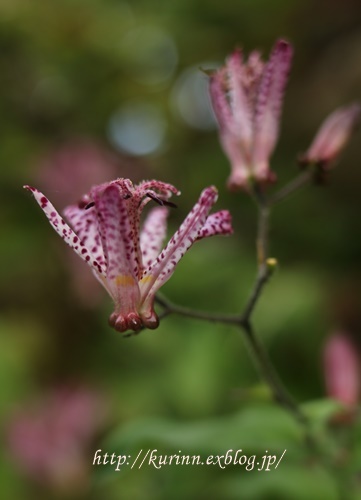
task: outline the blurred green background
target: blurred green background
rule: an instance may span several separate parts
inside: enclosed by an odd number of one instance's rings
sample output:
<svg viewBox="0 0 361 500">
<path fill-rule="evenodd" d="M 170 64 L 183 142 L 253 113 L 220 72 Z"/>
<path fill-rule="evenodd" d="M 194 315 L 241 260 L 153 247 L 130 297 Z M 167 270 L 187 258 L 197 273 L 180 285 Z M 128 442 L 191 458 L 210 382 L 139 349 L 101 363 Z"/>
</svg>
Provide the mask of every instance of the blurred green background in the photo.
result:
<svg viewBox="0 0 361 500">
<path fill-rule="evenodd" d="M 336 107 L 361 99 L 361 10 L 357 0 L 338 1 L 194 0 L 153 1 L 85 0 L 44 1 L 2 0 L 0 4 L 0 199 L 1 207 L 0 288 L 0 408 L 6 445 L 2 448 L 0 480 L 1 499 L 63 498 L 158 499 L 178 498 L 317 499 L 345 498 L 338 488 L 342 483 L 354 498 L 361 498 L 355 474 L 361 472 L 361 449 L 348 451 L 336 474 L 323 459 L 310 456 L 298 427 L 286 413 L 269 403 L 240 334 L 234 328 L 174 316 L 165 319 L 157 330 L 124 339 L 106 325 L 112 302 L 80 271 L 81 260 L 74 262 L 30 196 L 21 187 L 28 183 L 40 187 L 60 210 L 88 189 L 94 174 L 85 174 L 88 163 L 103 164 L 98 182 L 118 176 L 134 179 L 154 178 L 173 183 L 183 192 L 170 219 L 170 235 L 190 210 L 203 187 L 214 184 L 220 189 L 217 209 L 230 209 L 234 220 L 235 236 L 200 242 L 188 253 L 162 291 L 175 302 L 205 310 L 239 312 L 247 297 L 256 272 L 255 242 L 256 210 L 248 196 L 230 194 L 224 185 L 230 169 L 221 149 L 206 94 L 207 78 L 198 68 L 215 68 L 237 44 L 248 51 L 258 47 L 266 57 L 275 40 L 282 35 L 291 41 L 296 51 L 284 107 L 281 137 L 272 162 L 281 186 L 297 174 L 296 155 L 307 148 L 320 122 Z M 343 329 L 360 345 L 361 316 L 360 311 L 360 217 L 361 147 L 358 133 L 345 152 L 327 187 L 310 186 L 277 207 L 272 216 L 270 253 L 280 261 L 280 269 L 265 290 L 255 314 L 255 325 L 288 390 L 302 403 L 325 398 L 321 353 L 326 337 L 336 329 Z M 25 413 L 56 387 L 76 384 L 98 392 L 107 402 L 107 416 L 88 444 L 85 487 L 61 487 L 35 478 L 13 456 L 7 435 L 17 412 Z M 246 472 L 242 467 L 170 467 L 115 470 L 104 466 L 91 466 L 95 450 L 135 455 L 141 448 L 157 448 L 159 453 L 218 454 L 242 447 L 248 454 L 287 453 L 276 472 Z M 322 435 L 329 406 L 322 403 L 305 404 L 315 416 Z M 335 442 L 351 439 L 340 432 Z M 353 428 L 355 444 L 359 432 Z"/>
</svg>

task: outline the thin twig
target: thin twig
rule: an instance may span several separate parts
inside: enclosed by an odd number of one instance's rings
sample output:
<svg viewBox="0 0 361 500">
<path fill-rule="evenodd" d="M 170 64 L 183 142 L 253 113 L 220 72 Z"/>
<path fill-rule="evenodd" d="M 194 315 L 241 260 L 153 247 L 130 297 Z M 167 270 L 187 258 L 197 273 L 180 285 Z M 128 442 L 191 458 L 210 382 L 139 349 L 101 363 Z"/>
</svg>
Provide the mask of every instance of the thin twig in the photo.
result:
<svg viewBox="0 0 361 500">
<path fill-rule="evenodd" d="M 156 302 L 168 312 L 168 314 L 172 313 L 207 321 L 228 324 L 240 325 L 242 322 L 242 315 L 236 314 L 224 314 L 212 313 L 205 311 L 201 311 L 190 308 L 176 304 L 166 299 L 163 295 L 158 293 L 156 297 Z"/>
<path fill-rule="evenodd" d="M 305 172 L 268 201 L 263 191 L 254 186 L 253 195 L 258 207 L 257 255 L 258 259 L 258 273 L 249 297 L 240 315 L 220 314 L 200 311 L 175 304 L 158 293 L 155 300 L 163 309 L 163 316 L 173 313 L 202 320 L 227 324 L 232 324 L 243 329 L 247 343 L 261 376 L 271 389 L 275 400 L 292 414 L 298 422 L 307 428 L 308 420 L 296 403 L 286 390 L 277 375 L 265 349 L 257 337 L 251 323 L 251 317 L 265 285 L 273 273 L 277 260 L 268 258 L 268 239 L 270 207 L 281 200 L 307 183 L 310 179 L 310 172 Z"/>
<path fill-rule="evenodd" d="M 172 313 L 207 321 L 242 326 L 249 322 L 251 316 L 261 294 L 264 286 L 268 281 L 274 271 L 275 266 L 273 262 L 268 263 L 266 262 L 260 269 L 249 297 L 245 305 L 241 314 L 227 314 L 213 313 L 206 311 L 201 311 L 176 304 L 165 297 L 162 294 L 158 293 L 155 300 L 164 310 L 163 317 Z"/>
<path fill-rule="evenodd" d="M 265 284 L 266 284 L 273 273 L 275 266 L 265 262 L 259 269 L 258 275 L 254 284 L 247 302 L 243 310 L 242 317 L 242 322 L 248 322 L 257 303 L 262 291 Z"/>
<path fill-rule="evenodd" d="M 294 179 L 288 184 L 277 192 L 276 192 L 274 196 L 269 199 L 269 205 L 272 206 L 279 203 L 295 192 L 309 183 L 312 178 L 312 172 L 309 170 L 304 170 L 299 176 Z"/>
<path fill-rule="evenodd" d="M 267 258 L 268 254 L 268 243 L 269 223 L 270 207 L 267 199 L 264 193 L 256 186 L 254 189 L 254 197 L 256 201 L 258 209 L 258 224 L 256 244 L 258 265 L 260 269 L 264 264 Z"/>
</svg>

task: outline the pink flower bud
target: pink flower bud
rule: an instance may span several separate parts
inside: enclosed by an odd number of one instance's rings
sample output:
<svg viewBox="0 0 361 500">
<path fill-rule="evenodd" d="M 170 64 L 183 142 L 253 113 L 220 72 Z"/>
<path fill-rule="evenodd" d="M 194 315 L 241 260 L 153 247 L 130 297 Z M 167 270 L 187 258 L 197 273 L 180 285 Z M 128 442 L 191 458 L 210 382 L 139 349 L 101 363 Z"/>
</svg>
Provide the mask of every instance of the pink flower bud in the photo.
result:
<svg viewBox="0 0 361 500">
<path fill-rule="evenodd" d="M 346 405 L 353 406 L 357 404 L 359 398 L 360 386 L 360 375 L 359 358 L 354 346 L 347 336 L 341 332 L 333 335 L 328 339 L 324 349 L 323 357 L 326 388 L 328 396 L 341 402 Z"/>
<path fill-rule="evenodd" d="M 349 140 L 359 120 L 361 108 L 359 104 L 355 103 L 349 106 L 337 109 L 324 121 L 316 135 L 310 147 L 306 153 L 302 155 L 300 160 L 302 164 L 307 164 L 314 163 L 319 165 L 326 170 L 338 156 Z"/>
</svg>

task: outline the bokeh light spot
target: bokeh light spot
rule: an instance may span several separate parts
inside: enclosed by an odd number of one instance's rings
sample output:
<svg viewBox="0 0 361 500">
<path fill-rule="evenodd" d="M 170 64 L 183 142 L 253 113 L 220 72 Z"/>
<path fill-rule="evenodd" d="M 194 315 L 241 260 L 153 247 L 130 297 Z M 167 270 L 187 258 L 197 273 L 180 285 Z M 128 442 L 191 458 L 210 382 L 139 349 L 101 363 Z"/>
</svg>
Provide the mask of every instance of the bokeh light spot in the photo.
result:
<svg viewBox="0 0 361 500">
<path fill-rule="evenodd" d="M 164 117 L 160 110 L 155 106 L 148 103 L 136 102 L 124 105 L 111 116 L 108 127 L 108 136 L 113 145 L 118 149 L 133 155 L 141 156 L 153 153 L 160 149 L 164 140 L 166 129 L 166 122 Z"/>
<path fill-rule="evenodd" d="M 216 128 L 216 120 L 212 109 L 208 91 L 208 76 L 199 68 L 213 68 L 217 65 L 214 63 L 200 63 L 199 65 L 188 68 L 179 76 L 173 87 L 171 95 L 171 105 L 174 113 L 190 126 L 190 127 L 203 130 L 212 130 Z"/>
</svg>

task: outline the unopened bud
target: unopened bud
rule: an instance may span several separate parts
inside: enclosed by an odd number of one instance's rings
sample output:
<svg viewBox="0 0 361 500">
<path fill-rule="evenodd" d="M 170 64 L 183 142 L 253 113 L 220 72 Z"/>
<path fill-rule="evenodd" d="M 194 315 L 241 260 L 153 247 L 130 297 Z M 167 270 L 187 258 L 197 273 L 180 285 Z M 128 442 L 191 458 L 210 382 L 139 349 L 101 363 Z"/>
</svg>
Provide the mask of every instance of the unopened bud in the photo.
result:
<svg viewBox="0 0 361 500">
<path fill-rule="evenodd" d="M 270 274 L 274 274 L 272 273 L 276 270 L 278 266 L 278 262 L 276 258 L 268 258 L 266 261 L 267 269 L 269 273 Z"/>
<path fill-rule="evenodd" d="M 342 150 L 346 145 L 359 121 L 361 109 L 359 104 L 355 103 L 347 107 L 339 108 L 326 118 L 317 133 L 311 145 L 305 154 L 301 155 L 299 159 L 301 165 L 305 167 L 309 165 L 315 164 L 323 170 L 328 170 L 331 164 L 335 161 Z"/>
</svg>

